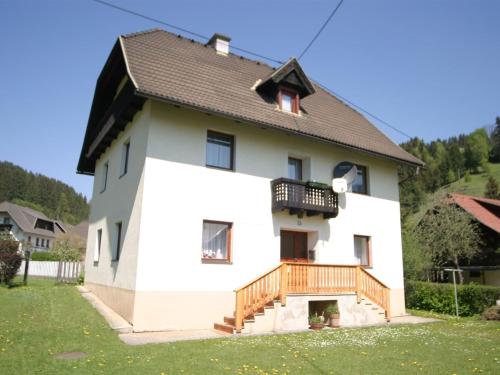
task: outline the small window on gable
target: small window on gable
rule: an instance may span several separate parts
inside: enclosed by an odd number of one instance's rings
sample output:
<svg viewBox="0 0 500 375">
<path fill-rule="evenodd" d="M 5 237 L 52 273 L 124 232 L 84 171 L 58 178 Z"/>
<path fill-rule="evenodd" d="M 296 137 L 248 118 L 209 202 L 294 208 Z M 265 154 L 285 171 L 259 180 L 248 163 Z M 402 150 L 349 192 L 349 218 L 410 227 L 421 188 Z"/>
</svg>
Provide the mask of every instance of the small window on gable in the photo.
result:
<svg viewBox="0 0 500 375">
<path fill-rule="evenodd" d="M 279 89 L 278 100 L 281 110 L 285 112 L 294 113 L 299 114 L 299 97 L 297 93 L 293 91 L 285 89 Z"/>
<path fill-rule="evenodd" d="M 109 164 L 107 161 L 103 166 L 101 183 L 101 187 L 100 191 L 101 193 L 105 191 L 107 186 L 107 180 L 108 176 Z"/>
<path fill-rule="evenodd" d="M 124 176 L 128 171 L 129 158 L 130 148 L 130 139 L 123 144 L 122 153 L 121 170 L 120 177 Z"/>
</svg>

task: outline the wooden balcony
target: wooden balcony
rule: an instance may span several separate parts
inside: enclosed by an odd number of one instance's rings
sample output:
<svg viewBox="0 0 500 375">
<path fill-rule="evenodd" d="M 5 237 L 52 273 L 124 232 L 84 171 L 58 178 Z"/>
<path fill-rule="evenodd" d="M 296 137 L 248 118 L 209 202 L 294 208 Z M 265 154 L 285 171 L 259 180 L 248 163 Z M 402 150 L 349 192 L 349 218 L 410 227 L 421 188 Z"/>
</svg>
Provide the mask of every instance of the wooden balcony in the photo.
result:
<svg viewBox="0 0 500 375">
<path fill-rule="evenodd" d="M 334 192 L 330 186 L 308 182 L 303 182 L 284 178 L 280 178 L 271 181 L 272 197 L 272 208 L 273 212 L 288 210 L 291 215 L 297 215 L 301 216 L 305 213 L 308 217 L 322 214 L 325 219 L 336 217 L 338 213 L 338 195 Z"/>
</svg>

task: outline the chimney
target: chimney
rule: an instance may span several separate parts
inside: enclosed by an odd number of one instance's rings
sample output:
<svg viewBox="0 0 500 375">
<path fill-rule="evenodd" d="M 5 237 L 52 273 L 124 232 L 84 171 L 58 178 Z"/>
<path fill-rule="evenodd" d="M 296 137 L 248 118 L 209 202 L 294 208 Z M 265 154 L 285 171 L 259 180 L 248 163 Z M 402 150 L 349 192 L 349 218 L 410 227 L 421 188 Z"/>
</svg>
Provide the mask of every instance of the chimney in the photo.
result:
<svg viewBox="0 0 500 375">
<path fill-rule="evenodd" d="M 223 55 L 227 56 L 229 52 L 229 43 L 231 39 L 230 37 L 221 34 L 215 33 L 206 44 L 216 49 L 217 53 Z"/>
</svg>

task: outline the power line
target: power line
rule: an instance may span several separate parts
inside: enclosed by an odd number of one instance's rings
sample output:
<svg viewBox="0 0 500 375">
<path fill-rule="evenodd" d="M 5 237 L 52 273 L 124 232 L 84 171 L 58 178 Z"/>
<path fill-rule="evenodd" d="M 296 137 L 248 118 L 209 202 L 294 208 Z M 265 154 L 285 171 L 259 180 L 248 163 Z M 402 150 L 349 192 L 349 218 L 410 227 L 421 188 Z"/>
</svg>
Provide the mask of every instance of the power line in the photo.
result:
<svg viewBox="0 0 500 375">
<path fill-rule="evenodd" d="M 320 35 L 341 6 L 344 0 L 340 0 L 339 2 L 327 19 L 323 24 L 319 30 L 307 46 L 302 52 L 298 58 L 299 61 L 303 56 L 309 49 Z"/>
<path fill-rule="evenodd" d="M 395 131 L 409 139 L 415 138 L 402 131 L 397 128 L 386 121 L 375 115 L 362 107 L 358 105 L 331 89 L 327 87 L 316 81 L 315 82 L 316 84 L 328 92 L 337 97 L 362 112 Z"/>
<path fill-rule="evenodd" d="M 201 34 L 179 27 L 155 18 L 143 14 L 102 0 L 90 0 L 97 3 L 147 20 L 175 29 L 202 39 L 208 40 L 211 38 Z M 327 87 L 315 81 L 316 84 L 328 92 L 344 101 L 353 107 L 366 114 L 381 123 L 387 126 L 402 135 L 410 139 L 414 138 L 395 127 L 379 117 L 375 115 L 358 105 Z M 328 23 L 342 4 L 344 0 L 341 0 L 315 36 L 299 57 L 299 59 L 303 56 L 319 36 Z M 284 62 L 255 53 L 232 45 L 231 48 L 258 57 L 280 64 L 283 64 Z"/>
<path fill-rule="evenodd" d="M 109 7 L 122 12 L 142 18 L 146 20 L 160 24 L 185 33 L 209 41 L 210 37 L 200 34 L 178 26 L 168 23 L 156 18 L 135 11 L 101 0 L 90 0 L 101 5 Z M 231 48 L 235 50 L 264 59 L 280 64 L 283 64 L 284 62 L 276 59 L 270 58 L 265 56 L 242 48 L 232 45 Z"/>
</svg>

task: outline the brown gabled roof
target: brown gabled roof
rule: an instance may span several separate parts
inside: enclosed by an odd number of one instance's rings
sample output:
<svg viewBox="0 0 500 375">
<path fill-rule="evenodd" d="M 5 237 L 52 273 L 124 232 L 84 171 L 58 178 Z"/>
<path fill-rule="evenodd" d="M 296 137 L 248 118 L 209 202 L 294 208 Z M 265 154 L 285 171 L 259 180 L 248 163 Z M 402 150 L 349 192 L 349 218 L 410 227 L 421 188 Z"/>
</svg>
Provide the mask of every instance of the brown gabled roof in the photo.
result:
<svg viewBox="0 0 500 375">
<path fill-rule="evenodd" d="M 451 193 L 449 196 L 453 202 L 471 215 L 479 222 L 500 234 L 500 217 L 498 216 L 500 204 L 500 200 L 490 199 L 471 196 L 464 195 L 455 193 Z"/>
<path fill-rule="evenodd" d="M 307 80 L 311 94 L 301 100 L 301 116 L 280 112 L 273 98 L 267 97 L 255 88 L 263 81 L 272 77 L 276 69 L 266 64 L 241 57 L 231 53 L 227 56 L 218 55 L 214 48 L 159 29 L 121 36 L 111 55 L 103 71 L 111 70 L 109 62 L 116 60 L 120 52 L 136 95 L 164 101 L 173 104 L 241 121 L 279 129 L 305 136 L 311 137 L 400 162 L 420 166 L 425 165 L 422 161 L 407 152 L 393 142 L 359 113 L 317 85 Z M 88 148 L 99 129 L 96 130 L 94 108 L 99 108 L 99 102 L 94 102 L 78 167 L 79 173 L 93 173 L 93 162 L 89 157 Z M 292 66 L 299 75 L 302 70 L 294 59 L 288 62 L 287 69 Z M 104 78 L 101 72 L 97 89 Z M 95 101 L 99 96 L 96 89 Z M 109 86 L 102 85 L 102 90 Z"/>
<path fill-rule="evenodd" d="M 62 223 L 50 219 L 43 213 L 27 207 L 22 206 L 6 201 L 0 203 L 0 212 L 7 212 L 12 219 L 25 233 L 42 235 L 49 237 L 54 237 L 60 233 L 66 231 Z M 44 229 L 35 227 L 36 222 L 38 219 L 51 222 L 54 224 L 54 232 Z"/>
</svg>

